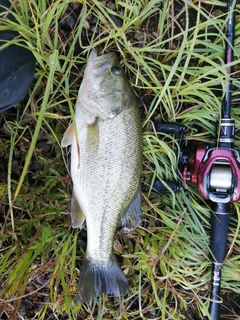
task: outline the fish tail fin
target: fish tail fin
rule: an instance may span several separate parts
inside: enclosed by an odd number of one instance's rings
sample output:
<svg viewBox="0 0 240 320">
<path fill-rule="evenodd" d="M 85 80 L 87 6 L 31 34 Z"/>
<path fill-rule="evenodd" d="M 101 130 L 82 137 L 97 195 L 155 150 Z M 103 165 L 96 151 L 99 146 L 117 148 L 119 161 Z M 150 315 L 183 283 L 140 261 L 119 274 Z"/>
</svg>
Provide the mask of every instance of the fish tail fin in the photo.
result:
<svg viewBox="0 0 240 320">
<path fill-rule="evenodd" d="M 85 256 L 82 266 L 78 284 L 78 289 L 76 297 L 76 301 L 78 304 L 87 303 L 89 304 L 92 300 L 99 296 L 101 293 L 105 293 L 116 296 L 121 296 L 125 294 L 128 288 L 128 284 L 126 278 L 117 263 L 115 257 L 108 261 L 95 261 L 88 259 Z"/>
</svg>

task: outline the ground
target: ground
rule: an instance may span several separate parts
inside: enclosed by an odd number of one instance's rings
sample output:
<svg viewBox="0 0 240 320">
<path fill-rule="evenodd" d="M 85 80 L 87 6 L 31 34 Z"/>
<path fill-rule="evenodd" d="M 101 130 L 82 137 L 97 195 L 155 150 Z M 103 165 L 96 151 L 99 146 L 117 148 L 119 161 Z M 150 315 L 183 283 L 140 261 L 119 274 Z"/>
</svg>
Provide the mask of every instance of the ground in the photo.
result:
<svg viewBox="0 0 240 320">
<path fill-rule="evenodd" d="M 209 294 L 211 287 L 211 263 L 209 255 L 209 240 L 211 233 L 209 203 L 201 199 L 195 186 L 183 184 L 180 192 L 161 195 L 152 189 L 156 177 L 165 180 L 176 180 L 178 174 L 176 153 L 178 136 L 154 131 L 158 121 L 178 122 L 186 126 L 184 145 L 186 149 L 194 141 L 212 145 L 216 144 L 216 125 L 221 116 L 221 108 L 226 88 L 226 66 L 224 62 L 225 29 L 228 13 L 226 2 L 219 1 L 179 1 L 79 1 L 71 4 L 64 1 L 33 1 L 19 0 L 14 9 L 20 19 L 17 24 L 12 24 L 6 19 L 3 25 L 15 29 L 23 35 L 25 44 L 36 56 L 36 71 L 34 81 L 26 98 L 15 107 L 0 115 L 0 218 L 2 227 L 0 234 L 0 319 L 183 319 L 193 320 L 208 318 Z M 121 266 L 129 282 L 130 289 L 127 295 L 119 299 L 103 295 L 90 305 L 77 306 L 74 300 L 81 263 L 86 246 L 87 229 L 73 230 L 68 213 L 72 187 L 69 165 L 69 150 L 63 150 L 59 142 L 72 117 L 77 94 L 89 52 L 93 47 L 97 47 L 101 54 L 110 50 L 116 52 L 137 96 L 142 117 L 143 139 L 142 203 L 143 221 L 137 229 L 128 233 L 117 230 L 114 248 Z M 240 291 L 240 261 L 239 257 L 240 237 L 239 203 L 234 203 L 232 208 L 225 262 L 223 267 L 221 319 L 240 319 L 239 295 Z M 233 63 L 233 88 L 232 117 L 236 120 L 235 147 L 240 149 L 239 136 L 239 71 L 240 39 L 239 6 L 237 2 L 235 36 L 235 59 Z"/>
</svg>

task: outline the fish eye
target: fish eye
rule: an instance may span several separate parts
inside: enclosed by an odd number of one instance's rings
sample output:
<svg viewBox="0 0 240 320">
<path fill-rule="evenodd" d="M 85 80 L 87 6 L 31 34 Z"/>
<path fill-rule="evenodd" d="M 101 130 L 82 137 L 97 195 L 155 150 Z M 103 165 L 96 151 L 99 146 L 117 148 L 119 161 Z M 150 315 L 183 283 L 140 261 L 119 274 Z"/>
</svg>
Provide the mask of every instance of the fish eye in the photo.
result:
<svg viewBox="0 0 240 320">
<path fill-rule="evenodd" d="M 121 67 L 119 66 L 113 66 L 111 69 L 112 74 L 117 75 L 117 76 L 122 75 L 123 72 Z"/>
</svg>

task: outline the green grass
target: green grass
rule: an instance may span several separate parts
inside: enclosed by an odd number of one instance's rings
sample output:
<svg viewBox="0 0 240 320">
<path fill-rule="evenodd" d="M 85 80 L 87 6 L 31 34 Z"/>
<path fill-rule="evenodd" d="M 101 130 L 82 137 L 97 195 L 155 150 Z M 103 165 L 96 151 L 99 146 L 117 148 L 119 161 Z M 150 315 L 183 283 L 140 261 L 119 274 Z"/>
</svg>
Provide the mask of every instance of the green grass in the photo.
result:
<svg viewBox="0 0 240 320">
<path fill-rule="evenodd" d="M 162 179 L 174 179 L 177 175 L 175 150 L 177 146 L 175 137 L 164 134 L 156 134 L 153 123 L 157 120 L 178 121 L 186 126 L 186 142 L 194 140 L 212 144 L 215 140 L 215 126 L 220 117 L 221 104 L 225 93 L 226 67 L 224 61 L 225 26 L 228 16 L 223 1 L 129 1 L 117 1 L 116 8 L 107 7 L 104 2 L 83 0 L 75 4 L 81 11 L 69 33 L 60 27 L 73 8 L 64 1 L 35 1 L 19 0 L 19 5 L 14 7 L 18 24 L 5 19 L 0 26 L 0 30 L 10 28 L 19 31 L 25 40 L 19 44 L 29 48 L 36 57 L 36 73 L 29 94 L 16 109 L 11 109 L 1 115 L 1 130 L 0 153 L 1 162 L 0 189 L 0 204 L 2 228 L 0 234 L 0 316 L 3 312 L 13 319 L 21 319 L 20 315 L 24 306 L 32 304 L 38 319 L 65 319 L 191 319 L 191 313 L 198 314 L 199 320 L 208 315 L 211 263 L 209 259 L 210 209 L 199 197 L 196 189 L 187 184 L 180 193 L 160 196 L 151 189 L 156 176 Z M 76 306 L 74 300 L 77 280 L 86 243 L 86 230 L 78 231 L 71 228 L 68 209 L 71 192 L 71 183 L 69 169 L 69 158 L 60 145 L 61 138 L 74 112 L 74 105 L 89 51 L 98 45 L 101 53 L 114 50 L 118 54 L 125 71 L 139 99 L 142 115 L 144 150 L 142 181 L 143 185 L 142 199 L 143 219 L 141 226 L 129 234 L 118 232 L 116 236 L 115 251 L 122 258 L 121 265 L 129 281 L 130 289 L 125 297 L 118 299 L 103 295 L 90 305 Z M 239 204 L 235 202 L 230 225 L 227 258 L 223 267 L 222 292 L 232 291 L 240 295 L 240 238 L 239 234 L 240 224 Z M 240 150 L 239 134 L 240 116 L 238 105 L 240 101 L 239 87 L 240 23 L 238 5 L 237 9 L 234 71 L 233 115 L 237 129 L 235 147 Z M 98 18 L 97 25 L 93 18 Z"/>
</svg>

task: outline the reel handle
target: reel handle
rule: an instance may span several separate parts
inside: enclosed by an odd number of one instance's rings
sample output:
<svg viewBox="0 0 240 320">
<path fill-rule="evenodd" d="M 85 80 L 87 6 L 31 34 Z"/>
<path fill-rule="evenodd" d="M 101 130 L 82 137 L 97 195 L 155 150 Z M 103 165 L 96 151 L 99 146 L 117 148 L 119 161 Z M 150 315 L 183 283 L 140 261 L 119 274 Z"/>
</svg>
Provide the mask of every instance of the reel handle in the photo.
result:
<svg viewBox="0 0 240 320">
<path fill-rule="evenodd" d="M 178 182 L 169 180 L 165 180 L 164 183 L 158 179 L 156 179 L 154 183 L 153 188 L 154 189 L 160 194 L 170 194 L 171 192 L 171 190 L 175 193 L 181 190 L 181 186 Z"/>
<path fill-rule="evenodd" d="M 172 134 L 180 135 L 184 132 L 185 128 L 186 127 L 178 123 L 174 122 L 158 122 L 156 123 L 155 124 L 155 128 L 157 132 L 167 133 Z"/>
<path fill-rule="evenodd" d="M 181 145 L 183 141 L 185 126 L 176 122 L 158 122 L 156 123 L 155 124 L 155 128 L 157 132 L 162 133 L 173 134 L 179 136 L 179 142 L 178 140 L 179 150 L 181 150 Z M 177 181 L 165 180 L 164 183 L 158 179 L 155 180 L 153 187 L 159 194 L 169 194 L 172 192 L 177 192 L 181 190 L 181 182 L 179 177 Z"/>
</svg>

